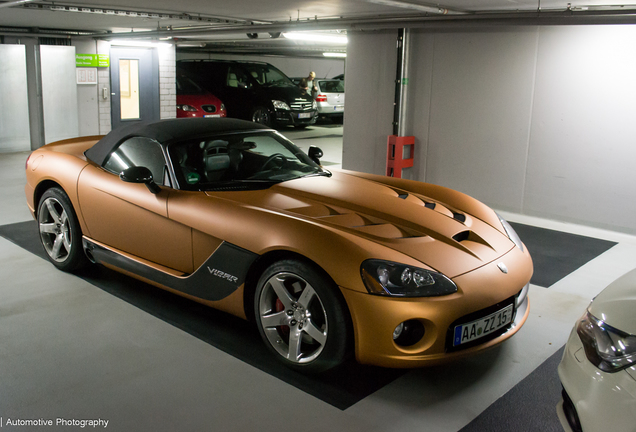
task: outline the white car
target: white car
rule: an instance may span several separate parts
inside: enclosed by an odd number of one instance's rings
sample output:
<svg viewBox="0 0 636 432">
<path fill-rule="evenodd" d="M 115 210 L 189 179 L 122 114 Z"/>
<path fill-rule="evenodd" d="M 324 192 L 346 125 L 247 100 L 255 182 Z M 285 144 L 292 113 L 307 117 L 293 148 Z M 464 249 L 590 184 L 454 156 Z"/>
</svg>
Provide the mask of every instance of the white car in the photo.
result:
<svg viewBox="0 0 636 432">
<path fill-rule="evenodd" d="M 318 113 L 320 117 L 328 117 L 334 120 L 342 119 L 344 112 L 345 95 L 344 90 L 344 80 L 330 79 L 328 80 L 316 80 L 316 84 L 318 91 L 316 98 Z"/>
<path fill-rule="evenodd" d="M 578 431 L 591 432 L 595 431 L 630 432 L 636 431 L 636 270 L 633 270 L 612 283 L 595 298 L 575 326 L 566 345 L 563 358 L 558 368 L 559 377 L 563 386 L 562 399 L 557 406 L 557 412 L 562 425 L 566 431 Z"/>
</svg>

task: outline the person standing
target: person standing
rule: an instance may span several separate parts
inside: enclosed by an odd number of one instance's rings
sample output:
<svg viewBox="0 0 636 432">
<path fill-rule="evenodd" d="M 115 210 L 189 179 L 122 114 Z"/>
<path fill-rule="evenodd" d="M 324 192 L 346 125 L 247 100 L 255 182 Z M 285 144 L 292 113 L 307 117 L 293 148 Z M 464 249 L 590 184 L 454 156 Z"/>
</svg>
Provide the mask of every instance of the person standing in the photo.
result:
<svg viewBox="0 0 636 432">
<path fill-rule="evenodd" d="M 316 75 L 314 71 L 311 71 L 306 79 L 307 89 L 308 93 L 310 93 L 312 97 L 312 99 L 315 99 L 318 91 L 317 86 L 315 82 L 315 79 Z"/>
</svg>

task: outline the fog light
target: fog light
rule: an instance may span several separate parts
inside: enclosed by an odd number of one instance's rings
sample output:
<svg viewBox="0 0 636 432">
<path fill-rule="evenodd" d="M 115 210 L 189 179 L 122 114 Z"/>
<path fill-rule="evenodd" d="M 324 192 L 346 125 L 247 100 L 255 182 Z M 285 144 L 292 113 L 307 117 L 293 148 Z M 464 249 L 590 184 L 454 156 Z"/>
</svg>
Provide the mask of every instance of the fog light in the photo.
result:
<svg viewBox="0 0 636 432">
<path fill-rule="evenodd" d="M 422 323 L 417 320 L 407 320 L 396 327 L 393 333 L 393 340 L 396 345 L 406 347 L 411 346 L 419 342 L 423 337 L 425 333 L 425 329 Z"/>
<path fill-rule="evenodd" d="M 393 340 L 397 340 L 401 335 L 403 333 L 404 327 L 404 323 L 401 323 L 394 329 L 393 334 Z"/>
</svg>

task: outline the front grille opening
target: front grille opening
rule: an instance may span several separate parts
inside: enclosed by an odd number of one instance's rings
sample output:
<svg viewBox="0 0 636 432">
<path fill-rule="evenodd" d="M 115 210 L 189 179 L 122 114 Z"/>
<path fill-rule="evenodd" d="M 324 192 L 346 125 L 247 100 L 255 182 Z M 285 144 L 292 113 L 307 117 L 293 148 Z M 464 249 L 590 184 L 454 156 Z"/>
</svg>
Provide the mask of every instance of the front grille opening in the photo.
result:
<svg viewBox="0 0 636 432">
<path fill-rule="evenodd" d="M 290 105 L 291 110 L 296 111 L 304 111 L 309 110 L 313 107 L 311 102 L 295 102 Z"/>
<path fill-rule="evenodd" d="M 214 105 L 202 105 L 202 109 L 206 112 L 210 113 L 214 113 L 217 111 L 217 107 Z"/>
<path fill-rule="evenodd" d="M 409 195 L 408 193 L 402 193 L 397 196 L 401 199 L 406 199 Z"/>
</svg>

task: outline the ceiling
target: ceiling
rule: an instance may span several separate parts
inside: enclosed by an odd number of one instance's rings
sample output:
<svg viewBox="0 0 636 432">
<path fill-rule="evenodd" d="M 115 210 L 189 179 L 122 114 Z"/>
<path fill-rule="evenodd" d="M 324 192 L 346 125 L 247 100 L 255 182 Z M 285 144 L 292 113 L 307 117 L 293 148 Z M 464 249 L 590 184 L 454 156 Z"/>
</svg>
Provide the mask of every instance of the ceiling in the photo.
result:
<svg viewBox="0 0 636 432">
<path fill-rule="evenodd" d="M 21 36 L 127 38 L 173 39 L 180 49 L 212 52 L 259 53 L 308 56 L 321 55 L 323 51 L 346 52 L 346 44 L 290 40 L 279 34 L 292 31 L 308 31 L 342 35 L 354 31 L 369 31 L 389 28 L 485 25 L 494 23 L 523 24 L 636 23 L 636 4 L 630 5 L 611 0 L 572 1 L 556 0 L 445 0 L 441 3 L 412 0 L 319 0 L 303 1 L 281 0 L 193 0 L 177 3 L 173 0 L 86 0 L 72 1 L 13 0 L 0 2 L 0 35 Z"/>
</svg>

